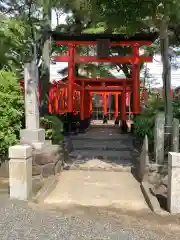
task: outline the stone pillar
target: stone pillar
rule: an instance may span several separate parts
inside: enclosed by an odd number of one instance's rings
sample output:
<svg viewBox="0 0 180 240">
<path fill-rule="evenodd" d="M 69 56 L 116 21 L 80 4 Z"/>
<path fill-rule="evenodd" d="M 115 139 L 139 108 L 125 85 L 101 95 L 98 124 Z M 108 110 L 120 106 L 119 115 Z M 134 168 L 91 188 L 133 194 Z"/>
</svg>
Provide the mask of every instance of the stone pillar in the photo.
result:
<svg viewBox="0 0 180 240">
<path fill-rule="evenodd" d="M 179 152 L 179 120 L 174 118 L 173 120 L 172 129 L 172 151 L 175 152 Z"/>
<path fill-rule="evenodd" d="M 144 139 L 142 148 L 140 157 L 139 161 L 138 172 L 138 178 L 140 182 L 146 181 L 148 179 L 146 179 L 148 171 L 149 163 L 149 152 L 148 143 L 148 139 L 147 134 Z"/>
<path fill-rule="evenodd" d="M 164 113 L 158 113 L 155 120 L 154 138 L 154 143 L 155 159 L 156 163 L 161 165 L 164 161 L 164 130 L 165 118 Z"/>
<path fill-rule="evenodd" d="M 16 145 L 9 148 L 9 182 L 10 194 L 10 198 L 13 198 L 21 200 L 27 200 L 30 196 L 32 193 L 32 147 L 27 145 Z"/>
<path fill-rule="evenodd" d="M 168 154 L 168 193 L 167 206 L 170 213 L 180 213 L 180 174 L 180 153 L 170 152 Z"/>
<path fill-rule="evenodd" d="M 38 69 L 35 62 L 34 61 L 30 63 L 25 64 L 24 71 L 25 101 L 25 111 L 26 129 L 21 130 L 20 135 L 20 143 L 23 144 L 28 144 L 37 149 L 40 149 L 44 147 L 45 143 L 45 130 L 39 128 L 39 115 L 38 86 Z"/>
</svg>

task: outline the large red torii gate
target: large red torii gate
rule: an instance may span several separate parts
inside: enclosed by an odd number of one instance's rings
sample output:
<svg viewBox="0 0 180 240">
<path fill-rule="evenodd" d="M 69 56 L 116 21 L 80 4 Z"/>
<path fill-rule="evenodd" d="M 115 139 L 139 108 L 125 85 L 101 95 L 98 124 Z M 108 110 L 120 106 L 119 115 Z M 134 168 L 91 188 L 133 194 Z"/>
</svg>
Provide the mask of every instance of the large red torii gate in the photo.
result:
<svg viewBox="0 0 180 240">
<path fill-rule="evenodd" d="M 140 114 L 140 64 L 144 62 L 152 62 L 152 56 L 139 56 L 139 50 L 141 46 L 150 45 L 157 37 L 157 33 L 151 33 L 137 34 L 134 36 L 129 38 L 118 34 L 111 35 L 101 34 L 82 34 L 78 36 L 73 36 L 66 34 L 62 34 L 55 32 L 51 32 L 52 37 L 56 42 L 57 45 L 66 45 L 68 48 L 68 52 L 64 54 L 55 57 L 55 62 L 68 62 L 68 78 L 66 83 L 59 81 L 56 87 L 56 92 L 58 91 L 60 95 L 66 97 L 67 102 L 61 104 L 63 107 L 62 111 L 71 113 L 75 110 L 78 110 L 77 104 L 78 98 L 80 101 L 80 112 L 81 120 L 87 119 L 90 115 L 92 110 L 92 93 L 99 93 L 103 94 L 104 104 L 104 114 L 107 114 L 107 93 L 115 94 L 115 99 L 116 108 L 118 108 L 118 95 L 121 95 L 121 120 L 126 121 L 126 94 L 133 95 L 133 114 Z M 132 64 L 132 75 L 130 79 L 126 78 L 121 79 L 117 78 L 83 78 L 75 76 L 75 63 L 89 63 L 91 62 L 102 63 L 119 63 L 123 64 L 128 63 Z M 107 57 L 89 56 L 79 56 L 76 52 L 76 46 L 85 46 L 96 45 L 99 39 L 105 39 L 109 41 L 109 46 L 127 46 L 131 48 L 132 52 L 130 56 L 111 56 Z M 50 94 L 49 101 L 53 101 L 53 89 Z M 61 100 L 64 102 L 64 98 L 55 96 L 57 101 Z M 116 117 L 118 114 L 117 109 L 116 111 Z"/>
</svg>

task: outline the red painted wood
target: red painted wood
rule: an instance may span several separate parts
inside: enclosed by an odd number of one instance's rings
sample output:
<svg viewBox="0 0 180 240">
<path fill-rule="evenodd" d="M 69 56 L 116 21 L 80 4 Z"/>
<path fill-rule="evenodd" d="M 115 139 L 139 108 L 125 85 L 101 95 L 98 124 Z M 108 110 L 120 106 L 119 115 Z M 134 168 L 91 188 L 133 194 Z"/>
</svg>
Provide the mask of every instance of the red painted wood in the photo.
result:
<svg viewBox="0 0 180 240">
<path fill-rule="evenodd" d="M 140 112 L 140 65 L 138 63 L 134 63 L 136 64 L 133 64 L 132 70 L 133 84 L 132 86 L 133 90 L 133 110 L 134 114 L 139 114 Z M 134 46 L 133 47 L 133 53 L 134 57 L 139 58 L 139 47 L 140 46 L 136 45 Z"/>
<path fill-rule="evenodd" d="M 104 114 L 106 117 L 107 113 L 107 95 L 106 91 L 103 95 L 103 99 L 104 109 Z"/>
<path fill-rule="evenodd" d="M 90 113 L 92 113 L 92 93 L 90 91 L 89 95 L 90 93 Z"/>
<path fill-rule="evenodd" d="M 126 92 L 125 87 L 121 93 L 121 120 L 125 121 L 126 119 Z"/>
<path fill-rule="evenodd" d="M 115 96 L 115 118 L 117 118 L 119 114 L 119 109 L 118 96 L 120 94 L 116 93 Z"/>
<path fill-rule="evenodd" d="M 80 98 L 80 116 L 81 120 L 84 120 L 84 108 L 85 106 L 84 105 L 85 95 L 84 82 L 81 83 L 82 85 L 81 84 L 82 88 Z"/>
<path fill-rule="evenodd" d="M 97 45 L 97 41 L 71 41 L 72 42 L 68 41 L 56 41 L 56 45 L 68 45 L 70 43 L 74 45 L 92 46 Z M 136 41 L 122 41 L 118 42 L 110 42 L 110 46 L 132 46 L 137 43 Z M 138 41 L 139 46 L 151 45 L 152 43 L 152 41 Z"/>
<path fill-rule="evenodd" d="M 68 103 L 67 101 L 67 106 L 68 112 L 73 112 L 73 94 L 74 88 L 73 88 L 75 77 L 75 64 L 74 59 L 75 53 L 75 49 L 73 45 L 69 45 L 68 48 L 69 59 L 68 66 L 68 79 L 67 94 L 68 98 L 67 99 Z"/>
<path fill-rule="evenodd" d="M 152 59 L 154 59 L 150 56 L 142 56 L 138 58 L 131 56 L 125 56 L 121 57 L 117 56 L 118 57 L 99 58 L 95 56 L 76 56 L 75 59 L 75 63 L 86 63 L 90 62 L 105 63 L 110 63 L 108 62 L 115 63 L 135 63 L 152 62 Z M 56 62 L 71 62 L 71 60 L 69 56 L 65 55 L 60 55 L 62 56 L 58 56 L 54 57 Z"/>
<path fill-rule="evenodd" d="M 94 82 L 98 83 L 107 82 L 105 83 L 110 82 L 117 83 L 126 82 L 130 82 L 133 80 L 130 78 L 105 78 L 107 77 L 101 78 L 96 77 L 98 78 L 83 78 L 79 77 L 78 79 L 76 76 L 75 81 L 81 82 L 79 81 L 83 81 L 87 83 L 91 83 Z"/>
<path fill-rule="evenodd" d="M 85 87 L 93 87 L 100 86 L 105 88 L 108 87 L 112 87 L 110 86 L 114 87 L 115 85 L 115 87 L 119 86 L 123 86 L 124 85 L 123 82 L 118 83 L 120 84 L 111 82 L 104 84 L 103 84 L 92 82 L 94 83 L 87 83 L 86 82 Z M 126 83 L 126 86 L 132 86 L 132 81 L 130 81 Z"/>
<path fill-rule="evenodd" d="M 85 88 L 87 90 L 92 92 L 96 92 L 101 91 L 103 93 L 107 91 L 109 92 L 109 91 L 113 92 L 114 91 L 118 92 L 123 90 L 123 87 L 121 86 L 115 86 L 107 87 L 101 86 L 89 87 L 89 86 Z M 129 91 L 133 89 L 130 87 L 127 88 L 128 92 Z"/>
</svg>

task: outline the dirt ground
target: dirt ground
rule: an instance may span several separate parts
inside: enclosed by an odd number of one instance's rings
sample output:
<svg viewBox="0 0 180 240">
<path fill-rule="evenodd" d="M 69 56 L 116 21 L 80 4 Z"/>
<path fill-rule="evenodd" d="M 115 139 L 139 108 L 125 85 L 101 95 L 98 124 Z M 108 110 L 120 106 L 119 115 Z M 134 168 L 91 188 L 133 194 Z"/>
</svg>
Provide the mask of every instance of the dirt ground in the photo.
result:
<svg viewBox="0 0 180 240">
<path fill-rule="evenodd" d="M 65 208 L 54 207 L 50 205 L 45 205 L 45 204 L 40 207 L 44 208 L 49 211 L 63 214 L 66 216 L 79 216 L 83 219 L 87 220 L 104 221 L 110 223 L 115 226 L 122 228 L 125 230 L 132 229 L 142 229 L 146 231 L 152 231 L 165 236 L 161 239 L 180 239 L 180 215 L 169 215 L 161 216 L 151 212 L 142 211 L 142 212 L 129 211 L 106 208 L 86 207 L 81 207 L 77 206 Z M 40 206 L 33 203 L 29 203 L 32 208 L 39 208 Z"/>
</svg>

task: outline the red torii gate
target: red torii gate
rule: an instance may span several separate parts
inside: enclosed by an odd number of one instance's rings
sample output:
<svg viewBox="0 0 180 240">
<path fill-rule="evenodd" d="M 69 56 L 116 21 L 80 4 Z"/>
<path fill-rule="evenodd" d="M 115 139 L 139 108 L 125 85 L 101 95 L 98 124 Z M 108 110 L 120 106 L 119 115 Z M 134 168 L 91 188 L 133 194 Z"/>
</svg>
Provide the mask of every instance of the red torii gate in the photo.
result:
<svg viewBox="0 0 180 240">
<path fill-rule="evenodd" d="M 84 120 L 90 116 L 92 109 L 92 93 L 99 93 L 103 94 L 104 104 L 104 114 L 107 114 L 107 94 L 110 93 L 115 94 L 116 110 L 116 117 L 118 114 L 118 95 L 121 95 L 121 120 L 126 121 L 126 94 L 133 95 L 133 114 L 140 114 L 140 78 L 139 74 L 140 70 L 140 64 L 144 62 L 152 62 L 152 56 L 139 56 L 139 50 L 141 46 L 150 45 L 157 37 L 157 33 L 145 34 L 136 34 L 135 36 L 128 38 L 118 34 L 111 35 L 101 34 L 84 34 L 77 36 L 72 36 L 55 32 L 51 32 L 52 37 L 56 42 L 57 45 L 66 45 L 68 48 L 68 52 L 62 55 L 54 57 L 56 62 L 68 62 L 68 77 L 67 82 L 58 82 L 58 89 L 66 95 L 67 102 L 64 105 L 63 111 L 66 112 L 71 113 L 75 110 L 80 110 L 81 120 Z M 132 76 L 130 79 L 124 78 L 123 79 L 117 78 L 83 78 L 75 76 L 75 63 L 89 63 L 91 62 L 102 63 L 119 63 L 123 64 L 128 63 L 132 64 Z M 109 57 L 87 56 L 79 56 L 76 52 L 76 46 L 85 46 L 96 45 L 99 39 L 105 39 L 109 41 L 109 46 L 129 46 L 133 53 L 129 56 L 113 56 Z M 77 101 L 80 100 L 80 108 L 77 109 Z M 53 100 L 52 93 L 50 95 L 49 101 Z M 78 96 L 75 101 L 75 95 Z"/>
</svg>

